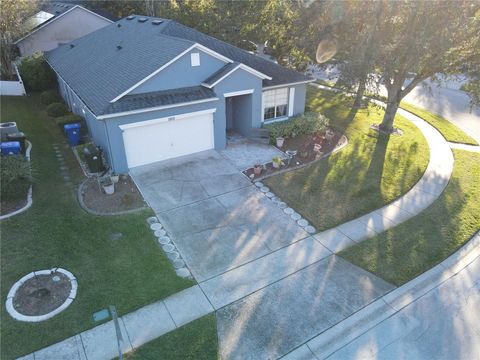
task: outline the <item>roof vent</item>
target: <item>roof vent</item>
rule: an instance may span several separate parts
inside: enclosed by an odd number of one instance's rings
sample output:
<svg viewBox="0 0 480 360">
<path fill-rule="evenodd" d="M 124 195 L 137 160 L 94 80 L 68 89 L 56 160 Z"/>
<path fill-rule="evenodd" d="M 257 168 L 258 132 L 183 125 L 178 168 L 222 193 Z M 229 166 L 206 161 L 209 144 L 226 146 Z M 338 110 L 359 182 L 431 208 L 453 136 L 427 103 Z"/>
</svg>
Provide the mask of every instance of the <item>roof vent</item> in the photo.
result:
<svg viewBox="0 0 480 360">
<path fill-rule="evenodd" d="M 74 44 L 70 44 L 70 48 L 74 48 L 76 46 Z"/>
<path fill-rule="evenodd" d="M 155 25 L 159 25 L 164 22 L 162 21 L 164 20 L 156 20 L 152 21 L 152 24 Z"/>
<path fill-rule="evenodd" d="M 56 14 L 60 14 L 60 11 L 58 10 L 55 11 Z"/>
<path fill-rule="evenodd" d="M 143 18 L 139 18 L 138 21 L 138 22 L 143 23 L 147 21 L 148 19 L 149 18 L 141 17 Z"/>
<path fill-rule="evenodd" d="M 131 15 L 126 18 L 127 20 L 131 20 L 135 18 L 135 16 L 133 15 Z"/>
<path fill-rule="evenodd" d="M 121 50 L 122 48 L 123 47 L 119 44 L 118 46 L 117 44 L 117 50 Z"/>
<path fill-rule="evenodd" d="M 120 28 L 121 26 L 121 24 L 119 23 L 117 23 L 117 27 Z"/>
</svg>

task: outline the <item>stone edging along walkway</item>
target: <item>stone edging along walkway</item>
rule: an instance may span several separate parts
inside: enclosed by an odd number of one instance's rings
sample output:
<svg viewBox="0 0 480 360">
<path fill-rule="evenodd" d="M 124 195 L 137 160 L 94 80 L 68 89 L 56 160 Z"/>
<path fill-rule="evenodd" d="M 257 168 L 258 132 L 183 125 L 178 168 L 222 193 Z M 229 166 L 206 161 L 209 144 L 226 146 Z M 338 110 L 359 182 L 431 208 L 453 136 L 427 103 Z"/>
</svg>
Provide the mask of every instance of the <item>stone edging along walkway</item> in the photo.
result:
<svg viewBox="0 0 480 360">
<path fill-rule="evenodd" d="M 207 284 L 196 285 L 164 299 L 121 317 L 121 329 L 125 339 L 122 345 L 122 351 L 127 352 L 172 330 L 250 294 L 279 280 L 273 272 L 270 281 L 263 279 L 257 280 L 247 271 L 242 275 L 242 269 L 255 267 L 255 261 L 266 262 L 274 261 L 277 253 L 296 247 L 308 247 L 308 239 L 312 242 L 312 237 L 308 238 L 280 249 L 266 256 L 231 270 L 212 279 L 210 292 Z M 319 242 L 329 250 L 334 253 L 385 230 L 397 225 L 422 211 L 438 198 L 448 184 L 453 168 L 453 155 L 447 142 L 439 132 L 420 118 L 402 110 L 400 114 L 416 125 L 424 135 L 430 148 L 430 161 L 421 179 L 405 194 L 390 204 L 358 218 L 313 236 Z M 44 358 L 59 358 L 63 356 L 74 359 L 102 359 L 112 358 L 118 355 L 114 327 L 111 321 L 36 352 L 35 359 Z M 215 292 L 224 292 L 215 283 L 223 284 L 222 277 L 228 278 L 230 274 L 240 282 L 250 282 L 247 290 L 238 292 L 234 290 L 230 293 L 218 294 L 216 303 Z M 302 263 L 289 266 L 281 275 L 282 279 L 312 263 Z M 393 299 L 396 293 L 398 297 L 417 283 L 416 279 L 388 294 Z M 374 302 L 364 309 L 371 309 L 381 303 Z M 344 321 L 349 321 L 353 317 L 361 317 L 358 312 Z M 32 353 L 23 359 L 34 359 Z"/>
<path fill-rule="evenodd" d="M 33 202 L 32 194 L 33 190 L 32 189 L 32 185 L 30 185 L 27 195 L 27 202 L 25 206 L 12 212 L 8 214 L 2 215 L 0 217 L 0 221 L 3 220 L 7 219 L 14 216 L 24 212 L 30 208 L 32 206 Z M 30 154 L 32 147 L 32 145 L 30 141 L 26 140 L 26 141 L 28 145 L 26 151 L 26 157 L 30 162 Z"/>
<path fill-rule="evenodd" d="M 473 152 L 480 152 L 480 146 L 476 145 L 462 144 L 460 143 L 448 142 L 450 148 L 455 149 Z"/>
</svg>

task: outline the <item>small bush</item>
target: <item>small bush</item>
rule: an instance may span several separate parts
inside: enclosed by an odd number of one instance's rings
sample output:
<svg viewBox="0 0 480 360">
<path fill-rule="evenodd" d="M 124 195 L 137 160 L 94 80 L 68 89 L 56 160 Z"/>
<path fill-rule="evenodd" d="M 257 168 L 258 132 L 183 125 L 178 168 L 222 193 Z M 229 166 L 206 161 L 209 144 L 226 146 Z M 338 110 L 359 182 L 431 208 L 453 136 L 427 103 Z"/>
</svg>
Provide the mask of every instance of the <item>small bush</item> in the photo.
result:
<svg viewBox="0 0 480 360">
<path fill-rule="evenodd" d="M 54 90 L 48 90 L 43 92 L 42 91 L 40 98 L 41 102 L 46 105 L 49 105 L 56 102 L 61 102 L 62 100 L 59 94 Z"/>
<path fill-rule="evenodd" d="M 51 116 L 56 118 L 65 115 L 69 114 L 69 110 L 65 104 L 60 102 L 56 102 L 49 105 L 48 104 L 47 110 L 47 114 Z"/>
<path fill-rule="evenodd" d="M 325 131 L 329 124 L 329 120 L 321 114 L 314 112 L 308 112 L 285 121 L 267 125 L 266 128 L 270 130 L 271 141 L 274 142 L 276 138 L 280 137 L 289 138 L 302 135 L 307 135 Z"/>
<path fill-rule="evenodd" d="M 22 155 L 11 155 L 7 156 L 3 156 L 0 163 L 0 168 L 1 194 L 2 198 L 9 199 L 17 197 L 19 195 L 24 195 L 25 185 L 28 185 L 32 180 L 32 174 L 29 161 Z"/>
<path fill-rule="evenodd" d="M 83 122 L 83 118 L 81 116 L 74 114 L 68 114 L 55 118 L 56 125 L 57 124 L 63 130 L 64 125 L 74 123 L 81 123 Z"/>
<path fill-rule="evenodd" d="M 54 88 L 57 84 L 56 75 L 45 60 L 41 53 L 36 53 L 23 59 L 18 68 L 25 86 L 28 91 L 42 91 Z"/>
</svg>

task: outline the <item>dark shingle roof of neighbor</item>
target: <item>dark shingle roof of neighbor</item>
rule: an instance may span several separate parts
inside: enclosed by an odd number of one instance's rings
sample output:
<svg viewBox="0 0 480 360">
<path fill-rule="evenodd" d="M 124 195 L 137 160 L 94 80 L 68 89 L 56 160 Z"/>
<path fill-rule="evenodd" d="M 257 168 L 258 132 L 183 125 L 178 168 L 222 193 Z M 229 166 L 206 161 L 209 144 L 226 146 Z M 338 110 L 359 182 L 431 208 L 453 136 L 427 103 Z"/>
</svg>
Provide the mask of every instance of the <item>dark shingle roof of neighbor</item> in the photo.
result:
<svg viewBox="0 0 480 360">
<path fill-rule="evenodd" d="M 203 84 L 210 86 L 216 82 L 218 80 L 227 74 L 232 70 L 238 66 L 240 64 L 237 62 L 232 62 L 234 63 L 229 63 L 220 69 L 205 80 L 204 79 Z"/>
<path fill-rule="evenodd" d="M 273 80 L 263 80 L 263 86 L 272 86 L 309 80 L 306 76 L 251 54 L 241 49 L 211 37 L 173 21 L 149 17 L 145 23 L 137 21 L 143 16 L 136 16 L 132 19 L 125 18 L 46 53 L 45 56 L 52 67 L 67 83 L 96 116 L 106 114 L 114 110 L 110 101 L 164 65 L 194 44 L 198 43 L 236 62 L 240 62 L 271 77 Z M 156 20 L 163 21 L 155 26 L 151 23 Z"/>
<path fill-rule="evenodd" d="M 116 113 L 148 108 L 163 106 L 200 100 L 210 99 L 216 97 L 215 93 L 210 89 L 200 86 L 196 86 L 194 87 L 189 87 L 166 90 L 146 93 L 127 95 L 112 104 L 106 109 L 106 113 Z"/>
</svg>

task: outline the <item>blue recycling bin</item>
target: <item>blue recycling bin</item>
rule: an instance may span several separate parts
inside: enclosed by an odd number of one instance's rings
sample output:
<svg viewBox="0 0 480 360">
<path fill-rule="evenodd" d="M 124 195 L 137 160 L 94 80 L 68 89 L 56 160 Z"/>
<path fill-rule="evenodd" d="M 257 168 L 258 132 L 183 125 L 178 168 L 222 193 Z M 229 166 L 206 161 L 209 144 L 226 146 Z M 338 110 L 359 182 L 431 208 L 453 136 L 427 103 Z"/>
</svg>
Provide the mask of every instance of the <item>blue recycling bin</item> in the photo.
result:
<svg viewBox="0 0 480 360">
<path fill-rule="evenodd" d="M 81 124 L 79 123 L 71 123 L 73 124 L 68 124 L 64 125 L 64 130 L 67 136 L 70 146 L 75 146 L 79 144 L 80 138 L 80 132 Z"/>
<path fill-rule="evenodd" d="M 2 155 L 16 155 L 20 154 L 21 146 L 19 141 L 11 141 L 9 142 L 4 142 L 0 144 L 0 151 Z"/>
</svg>

